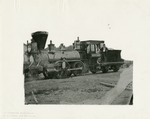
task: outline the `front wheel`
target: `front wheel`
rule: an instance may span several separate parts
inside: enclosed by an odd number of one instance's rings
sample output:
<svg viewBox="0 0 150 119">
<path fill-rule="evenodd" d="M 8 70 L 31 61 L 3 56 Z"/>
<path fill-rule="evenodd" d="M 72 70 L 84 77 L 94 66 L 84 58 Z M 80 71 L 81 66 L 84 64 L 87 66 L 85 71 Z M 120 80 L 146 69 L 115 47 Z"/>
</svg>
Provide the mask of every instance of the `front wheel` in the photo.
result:
<svg viewBox="0 0 150 119">
<path fill-rule="evenodd" d="M 82 68 L 74 71 L 73 70 L 73 74 L 76 76 L 77 76 L 81 75 L 84 67 L 84 64 L 81 62 L 75 62 L 73 66 L 73 68 Z"/>
<path fill-rule="evenodd" d="M 54 76 L 58 79 L 67 78 L 69 74 L 70 76 L 71 74 L 72 73 L 67 70 L 70 69 L 70 65 L 67 61 L 66 64 L 66 68 L 63 69 L 62 66 L 62 62 L 59 61 L 55 63 L 55 68 L 57 71 L 56 75 Z"/>
<path fill-rule="evenodd" d="M 119 66 L 113 66 L 113 71 L 116 72 L 119 70 Z"/>
<path fill-rule="evenodd" d="M 108 67 L 104 66 L 102 68 L 102 72 L 105 73 L 109 72 L 108 71 Z"/>
</svg>

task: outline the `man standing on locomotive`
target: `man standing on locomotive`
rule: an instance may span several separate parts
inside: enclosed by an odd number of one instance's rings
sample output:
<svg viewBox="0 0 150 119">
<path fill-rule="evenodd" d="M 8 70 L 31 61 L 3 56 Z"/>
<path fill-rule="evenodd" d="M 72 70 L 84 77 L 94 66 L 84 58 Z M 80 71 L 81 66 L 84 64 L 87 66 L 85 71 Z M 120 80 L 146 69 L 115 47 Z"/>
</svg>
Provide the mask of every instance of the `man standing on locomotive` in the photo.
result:
<svg viewBox="0 0 150 119">
<path fill-rule="evenodd" d="M 108 49 L 105 45 L 104 43 L 103 46 L 100 50 L 102 54 L 102 61 L 105 62 L 107 61 L 107 53 Z"/>
</svg>

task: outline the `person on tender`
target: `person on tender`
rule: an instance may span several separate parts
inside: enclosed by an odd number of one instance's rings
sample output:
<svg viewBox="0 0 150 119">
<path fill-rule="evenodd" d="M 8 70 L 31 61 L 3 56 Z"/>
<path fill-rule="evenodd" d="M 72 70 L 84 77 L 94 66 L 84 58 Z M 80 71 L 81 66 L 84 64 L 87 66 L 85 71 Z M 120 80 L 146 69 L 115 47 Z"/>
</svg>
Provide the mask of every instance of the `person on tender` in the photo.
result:
<svg viewBox="0 0 150 119">
<path fill-rule="evenodd" d="M 108 49 L 105 45 L 104 43 L 103 46 L 100 50 L 102 55 L 102 61 L 106 62 L 107 60 L 107 53 Z"/>
</svg>

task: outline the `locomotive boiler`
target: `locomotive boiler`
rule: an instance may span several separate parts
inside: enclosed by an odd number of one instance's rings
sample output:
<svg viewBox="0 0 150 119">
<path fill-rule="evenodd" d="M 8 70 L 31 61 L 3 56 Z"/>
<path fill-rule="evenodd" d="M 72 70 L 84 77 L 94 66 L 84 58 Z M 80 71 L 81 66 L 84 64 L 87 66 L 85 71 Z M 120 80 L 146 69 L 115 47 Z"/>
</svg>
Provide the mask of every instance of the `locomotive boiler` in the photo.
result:
<svg viewBox="0 0 150 119">
<path fill-rule="evenodd" d="M 30 43 L 27 42 L 27 55 L 29 64 L 27 68 L 24 70 L 28 69 L 28 71 L 35 71 L 39 73 L 43 73 L 46 79 L 47 78 L 64 78 L 72 75 L 77 76 L 82 74 L 83 73 L 90 71 L 93 73 L 95 73 L 100 70 L 105 73 L 109 70 L 114 70 L 115 72 L 119 70 L 119 67 L 123 64 L 123 60 L 121 58 L 121 50 L 108 50 L 107 53 L 107 61 L 103 61 L 102 58 L 102 54 L 100 51 L 101 48 L 104 43 L 104 41 L 98 40 L 92 40 L 80 41 L 79 38 L 73 43 L 73 48 L 71 51 L 67 50 L 66 49 L 62 43 L 58 51 L 55 50 L 55 45 L 54 45 L 51 40 L 48 46 L 48 49 L 45 49 L 45 46 L 48 35 L 48 32 L 40 31 L 31 34 L 32 38 Z"/>
</svg>

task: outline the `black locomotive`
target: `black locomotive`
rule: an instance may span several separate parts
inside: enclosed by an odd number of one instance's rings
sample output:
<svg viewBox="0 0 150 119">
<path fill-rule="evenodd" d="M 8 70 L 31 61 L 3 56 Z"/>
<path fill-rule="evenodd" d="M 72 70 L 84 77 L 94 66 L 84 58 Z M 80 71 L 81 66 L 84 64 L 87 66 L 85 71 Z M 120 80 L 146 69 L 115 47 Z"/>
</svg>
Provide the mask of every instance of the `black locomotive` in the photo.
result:
<svg viewBox="0 0 150 119">
<path fill-rule="evenodd" d="M 79 38 L 73 43 L 73 49 L 71 50 L 66 50 L 62 43 L 61 47 L 60 45 L 60 50 L 55 51 L 55 45 L 50 40 L 50 44 L 48 46 L 48 50 L 44 49 L 48 35 L 48 32 L 39 31 L 31 34 L 32 38 L 31 43 L 27 43 L 26 47 L 27 49 L 25 53 L 26 59 L 23 64 L 28 64 L 28 66 L 24 68 L 24 71 L 35 71 L 39 73 L 44 73 L 42 74 L 46 77 L 44 78 L 64 78 L 72 75 L 77 76 L 90 71 L 93 73 L 97 73 L 96 72 L 101 70 L 103 73 L 107 73 L 110 70 L 114 70 L 112 71 L 117 72 L 122 64 L 124 63 L 123 59 L 121 59 L 121 50 L 117 50 L 105 48 L 105 52 L 103 52 L 104 41 L 98 40 L 92 40 L 80 41 Z"/>
</svg>

